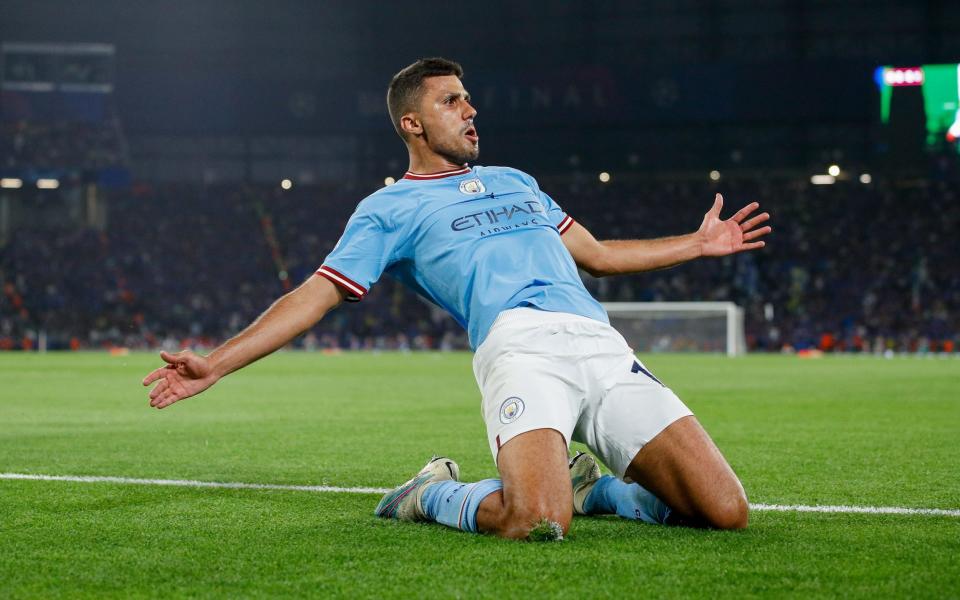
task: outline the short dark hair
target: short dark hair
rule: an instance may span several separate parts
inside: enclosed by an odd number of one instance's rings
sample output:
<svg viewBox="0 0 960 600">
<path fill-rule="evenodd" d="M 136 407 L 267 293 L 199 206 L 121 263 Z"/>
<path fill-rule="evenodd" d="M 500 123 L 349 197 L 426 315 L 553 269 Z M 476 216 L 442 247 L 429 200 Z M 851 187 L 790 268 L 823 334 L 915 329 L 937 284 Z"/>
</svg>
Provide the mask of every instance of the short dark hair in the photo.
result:
<svg viewBox="0 0 960 600">
<path fill-rule="evenodd" d="M 402 138 L 406 139 L 400 125 L 400 119 L 406 113 L 416 109 L 422 96 L 422 83 L 425 78 L 439 76 L 454 75 L 459 78 L 463 78 L 463 69 L 459 63 L 443 58 L 435 57 L 420 59 L 395 74 L 388 87 L 387 96 L 388 111 L 396 131 Z"/>
</svg>

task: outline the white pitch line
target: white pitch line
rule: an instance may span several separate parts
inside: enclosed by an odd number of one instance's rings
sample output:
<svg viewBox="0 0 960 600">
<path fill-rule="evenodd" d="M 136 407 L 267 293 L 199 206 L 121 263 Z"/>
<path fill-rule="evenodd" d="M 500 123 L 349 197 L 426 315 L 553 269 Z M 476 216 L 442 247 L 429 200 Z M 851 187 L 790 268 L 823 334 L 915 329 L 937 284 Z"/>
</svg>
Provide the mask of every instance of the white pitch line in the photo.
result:
<svg viewBox="0 0 960 600">
<path fill-rule="evenodd" d="M 384 494 L 392 488 L 319 486 L 203 481 L 172 479 L 151 479 L 108 476 L 83 476 L 12 473 L 0 473 L 0 480 L 60 481 L 82 483 L 107 483 L 131 485 L 147 485 L 204 488 L 298 491 L 318 493 L 339 493 Z M 932 509 L 922 508 L 828 505 L 786 505 L 755 503 L 749 508 L 758 511 L 830 513 L 851 514 L 886 514 L 960 517 L 960 509 Z"/>
<path fill-rule="evenodd" d="M 750 504 L 751 509 L 761 511 L 796 512 L 834 513 L 855 514 L 882 514 L 915 515 L 945 516 L 960 517 L 960 509 L 936 509 L 893 507 L 851 506 L 845 505 L 792 505 Z"/>
<path fill-rule="evenodd" d="M 105 476 L 69 476 L 11 473 L 0 473 L 0 480 L 16 480 L 60 481 L 86 483 L 104 483 L 208 488 L 245 489 L 299 491 L 314 492 L 376 494 L 383 494 L 391 490 L 384 488 L 361 487 L 312 486 L 231 482 L 222 482 L 167 479 L 148 479 Z"/>
</svg>

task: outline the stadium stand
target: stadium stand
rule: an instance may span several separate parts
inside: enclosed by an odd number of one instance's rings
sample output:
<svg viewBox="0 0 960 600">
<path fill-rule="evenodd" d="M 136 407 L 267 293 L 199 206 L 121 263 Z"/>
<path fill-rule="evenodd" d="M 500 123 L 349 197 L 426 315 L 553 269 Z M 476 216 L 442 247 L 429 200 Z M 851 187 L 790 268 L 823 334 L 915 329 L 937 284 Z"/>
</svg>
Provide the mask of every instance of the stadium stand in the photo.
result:
<svg viewBox="0 0 960 600">
<path fill-rule="evenodd" d="M 928 181 L 853 183 L 817 187 L 803 181 L 738 179 L 717 183 L 656 182 L 621 176 L 607 185 L 568 178 L 542 178 L 541 184 L 573 216 L 601 238 L 652 237 L 682 233 L 696 227 L 714 191 L 723 191 L 730 205 L 757 200 L 775 216 L 775 231 L 766 250 L 713 261 L 700 261 L 664 271 L 619 278 L 585 280 L 602 301 L 731 300 L 746 308 L 748 346 L 753 350 L 811 349 L 863 352 L 953 352 L 960 327 L 960 270 L 956 232 L 960 219 L 957 184 Z M 235 333 L 268 306 L 288 286 L 308 277 L 335 243 L 358 199 L 370 192 L 346 183 L 339 187 L 295 186 L 291 191 L 237 185 L 211 186 L 164 184 L 111 192 L 109 226 L 103 231 L 79 228 L 58 231 L 18 229 L 0 252 L 0 348 L 33 350 L 41 341 L 50 348 L 131 347 L 210 347 Z M 385 277 L 360 305 L 341 307 L 296 344 L 308 348 L 347 349 L 465 348 L 465 335 L 450 319 Z M 264 219 L 269 219 L 282 262 L 278 262 L 265 234 Z"/>
<path fill-rule="evenodd" d="M 23 120 L 10 122 L 0 122 L 0 169 L 96 169 L 116 166 L 125 162 L 123 137 L 119 128 L 116 124 L 88 123 L 73 121 L 44 122 Z"/>
</svg>

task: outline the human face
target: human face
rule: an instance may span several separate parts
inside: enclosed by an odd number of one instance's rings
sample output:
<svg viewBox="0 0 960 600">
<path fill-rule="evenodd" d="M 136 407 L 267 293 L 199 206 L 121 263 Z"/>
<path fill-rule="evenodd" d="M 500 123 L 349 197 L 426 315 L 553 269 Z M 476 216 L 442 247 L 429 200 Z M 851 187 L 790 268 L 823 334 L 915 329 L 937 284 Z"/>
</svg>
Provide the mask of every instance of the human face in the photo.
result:
<svg viewBox="0 0 960 600">
<path fill-rule="evenodd" d="M 423 82 L 424 90 L 420 105 L 420 119 L 423 131 L 423 138 L 429 150 L 454 164 L 461 165 L 476 159 L 479 155 L 479 136 L 474 122 L 477 112 L 470 103 L 470 96 L 464 88 L 460 79 L 453 75 L 426 78 Z"/>
</svg>

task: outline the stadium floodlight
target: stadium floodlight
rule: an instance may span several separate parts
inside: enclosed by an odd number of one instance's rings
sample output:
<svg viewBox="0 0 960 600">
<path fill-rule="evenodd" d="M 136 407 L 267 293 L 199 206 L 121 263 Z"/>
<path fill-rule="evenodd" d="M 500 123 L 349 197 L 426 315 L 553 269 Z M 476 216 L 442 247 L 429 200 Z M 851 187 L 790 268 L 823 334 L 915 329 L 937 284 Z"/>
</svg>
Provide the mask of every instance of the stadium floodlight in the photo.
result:
<svg viewBox="0 0 960 600">
<path fill-rule="evenodd" d="M 600 173 L 598 177 L 600 182 L 604 183 L 608 183 L 610 181 L 611 177 L 610 173 L 604 171 Z"/>
<path fill-rule="evenodd" d="M 384 179 L 384 185 L 387 186 L 394 184 L 396 182 L 395 178 L 389 176 Z"/>
<path fill-rule="evenodd" d="M 713 181 L 718 181 L 721 177 L 721 173 L 717 170 L 711 170 L 709 174 L 709 178 Z"/>
<path fill-rule="evenodd" d="M 871 174 L 867 173 L 864 173 L 860 175 L 859 181 L 863 184 L 869 184 L 872 182 L 872 178 Z"/>
<path fill-rule="evenodd" d="M 0 181 L 0 188 L 11 189 L 20 189 L 23 185 L 23 180 L 16 178 L 2 178 Z"/>
<path fill-rule="evenodd" d="M 839 166 L 835 164 L 831 165 L 830 165 L 827 172 L 833 177 L 838 177 L 841 171 L 841 170 Z"/>
<path fill-rule="evenodd" d="M 41 178 L 36 181 L 36 187 L 39 189 L 55 189 L 59 188 L 59 182 L 57 179 L 45 178 Z"/>
<path fill-rule="evenodd" d="M 834 176 L 827 174 L 816 174 L 811 177 L 811 183 L 815 185 L 830 185 L 834 184 L 836 180 Z"/>
<path fill-rule="evenodd" d="M 613 325 L 625 338 L 632 348 L 640 352 L 725 352 L 729 357 L 745 354 L 746 348 L 743 309 L 732 302 L 608 302 L 603 304 Z"/>
<path fill-rule="evenodd" d="M 280 184 L 282 189 L 287 190 L 291 189 L 293 184 L 291 180 L 289 179 L 283 179 Z"/>
</svg>

